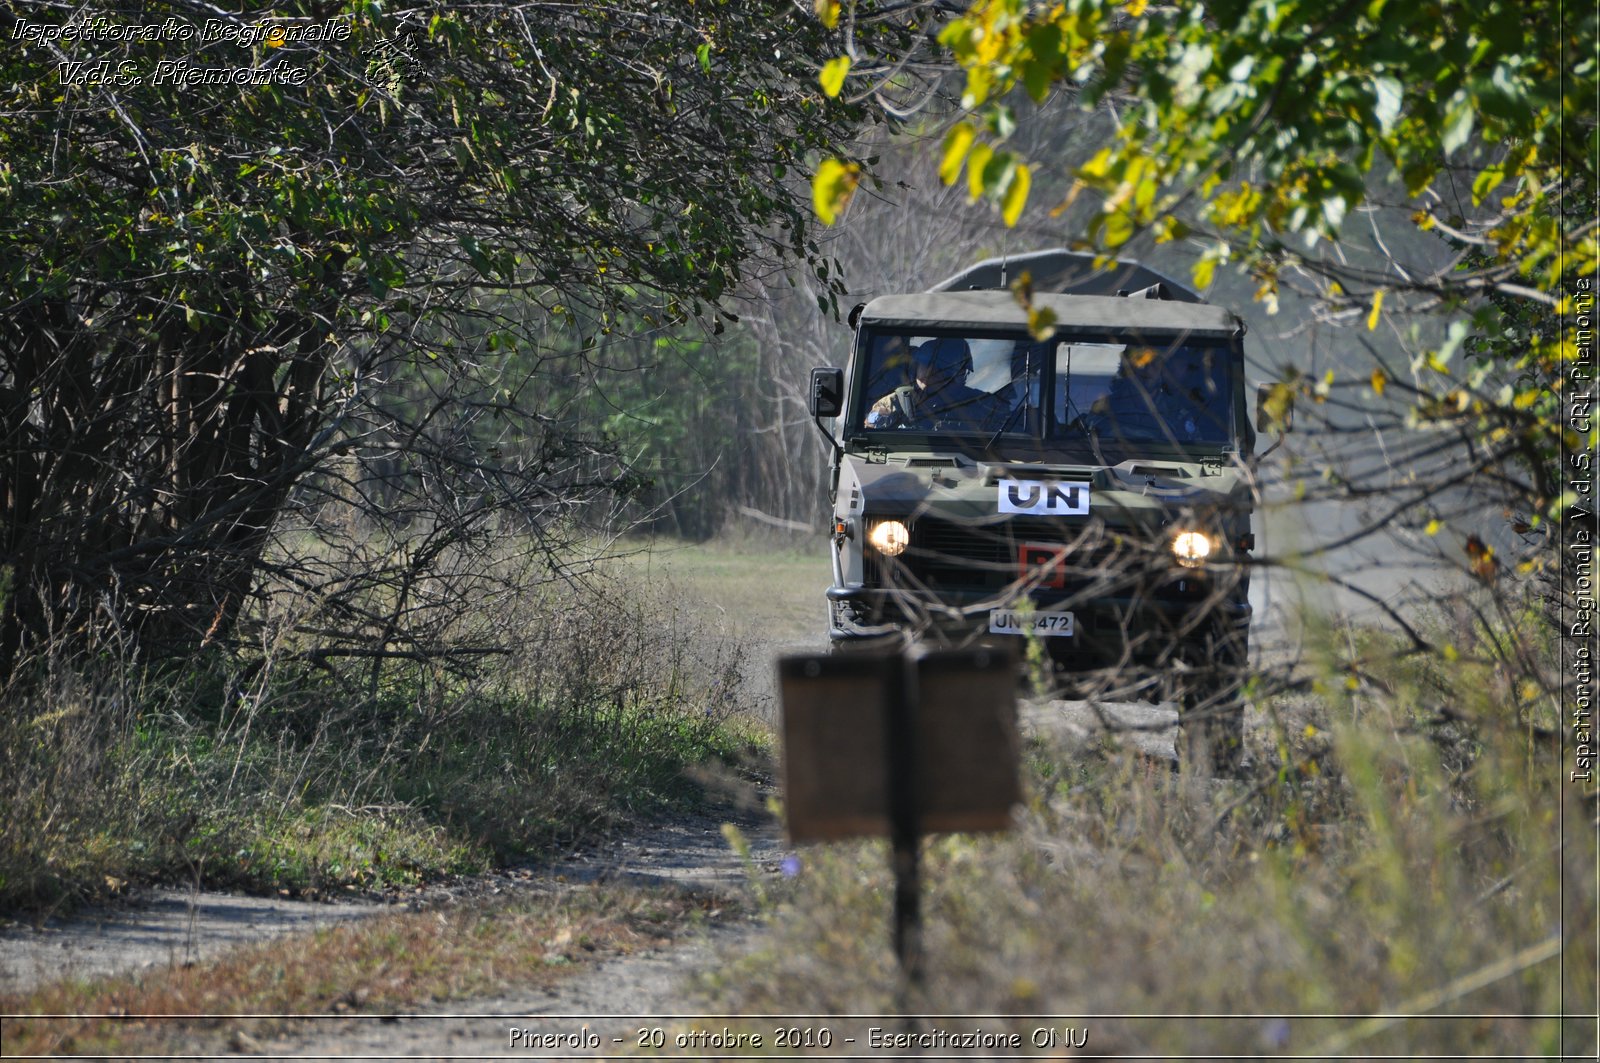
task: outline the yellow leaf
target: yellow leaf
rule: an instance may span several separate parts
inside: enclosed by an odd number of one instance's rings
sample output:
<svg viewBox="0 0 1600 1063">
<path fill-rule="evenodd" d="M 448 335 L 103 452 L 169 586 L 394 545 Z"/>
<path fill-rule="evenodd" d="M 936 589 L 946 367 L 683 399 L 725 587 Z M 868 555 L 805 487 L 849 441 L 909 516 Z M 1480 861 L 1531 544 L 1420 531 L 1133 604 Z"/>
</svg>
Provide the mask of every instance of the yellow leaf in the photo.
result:
<svg viewBox="0 0 1600 1063">
<path fill-rule="evenodd" d="M 939 176 L 945 185 L 952 185 L 959 175 L 975 136 L 975 129 L 969 123 L 959 123 L 948 132 L 944 141 L 944 150 L 939 169 Z"/>
<path fill-rule="evenodd" d="M 1286 431 L 1292 415 L 1294 395 L 1294 388 L 1288 384 L 1280 382 L 1273 382 L 1262 404 L 1262 409 L 1266 417 L 1268 430 L 1278 432 Z"/>
<path fill-rule="evenodd" d="M 827 159 L 819 167 L 813 181 L 813 203 L 815 211 L 824 224 L 831 225 L 852 196 L 860 180 L 860 165 L 853 163 L 845 163 L 837 159 Z"/>
<path fill-rule="evenodd" d="M 1086 187 L 1082 181 L 1074 181 L 1063 201 L 1049 211 L 1050 218 L 1058 218 L 1068 210 Z"/>
<path fill-rule="evenodd" d="M 986 143 L 978 142 L 972 146 L 967 164 L 969 197 L 974 200 L 980 198 L 984 190 L 984 170 L 993 153 L 992 149 Z"/>
<path fill-rule="evenodd" d="M 814 11 L 817 17 L 821 20 L 825 27 L 832 29 L 837 25 L 841 12 L 841 0 L 814 0 Z"/>
<path fill-rule="evenodd" d="M 1129 0 L 1124 6 L 1129 17 L 1134 18 L 1138 18 L 1143 15 L 1148 5 L 1148 0 Z"/>
<path fill-rule="evenodd" d="M 1198 260 L 1192 268 L 1192 275 L 1196 288 L 1203 292 L 1212 285 L 1217 264 L 1216 260 L 1209 255 Z"/>
<path fill-rule="evenodd" d="M 1425 529 L 1425 534 L 1431 537 L 1436 535 L 1443 527 L 1440 521 L 1436 519 L 1431 519 Z"/>
<path fill-rule="evenodd" d="M 1031 170 L 1027 165 L 1018 165 L 1015 170 L 1013 178 L 1005 192 L 1002 207 L 1002 219 L 1008 227 L 1014 226 L 1019 219 L 1027 199 L 1031 183 Z"/>
<path fill-rule="evenodd" d="M 1370 312 L 1367 321 L 1367 327 L 1369 331 L 1375 330 L 1380 318 L 1382 305 L 1385 294 L 1384 290 L 1380 289 L 1374 292 Z"/>
<path fill-rule="evenodd" d="M 1055 326 L 1058 319 L 1056 313 L 1048 308 L 1028 308 L 1028 331 L 1033 338 L 1042 342 L 1051 338 L 1055 331 Z"/>
<path fill-rule="evenodd" d="M 837 97 L 841 91 L 844 79 L 851 66 L 851 59 L 847 56 L 840 56 L 826 62 L 820 71 L 819 80 L 821 86 L 828 97 L 833 98 Z"/>
<path fill-rule="evenodd" d="M 1110 148 L 1104 148 L 1080 168 L 1079 173 L 1082 178 L 1092 181 L 1098 178 L 1103 178 L 1108 175 L 1112 165 L 1113 153 Z"/>
<path fill-rule="evenodd" d="M 1386 387 L 1387 377 L 1383 369 L 1378 368 L 1373 370 L 1371 377 L 1371 386 L 1374 393 L 1379 396 L 1383 395 Z"/>
</svg>

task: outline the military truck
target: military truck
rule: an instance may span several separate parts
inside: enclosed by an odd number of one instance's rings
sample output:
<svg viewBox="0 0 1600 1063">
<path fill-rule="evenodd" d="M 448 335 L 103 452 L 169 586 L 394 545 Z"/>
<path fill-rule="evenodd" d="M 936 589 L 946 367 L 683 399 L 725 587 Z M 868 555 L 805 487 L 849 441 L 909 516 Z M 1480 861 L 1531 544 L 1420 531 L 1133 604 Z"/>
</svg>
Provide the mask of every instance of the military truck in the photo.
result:
<svg viewBox="0 0 1600 1063">
<path fill-rule="evenodd" d="M 856 309 L 849 367 L 813 370 L 810 408 L 832 447 L 832 584 L 826 592 L 830 640 L 840 650 L 910 637 L 941 643 L 1002 642 L 1040 646 L 1068 687 L 1093 688 L 1104 698 L 1177 700 L 1180 710 L 1179 758 L 1200 773 L 1235 769 L 1242 750 L 1241 676 L 1247 659 L 1256 433 L 1247 414 L 1242 321 L 1165 276 L 1132 262 L 1097 270 L 1091 257 L 1057 249 L 980 263 L 924 293 L 878 297 Z M 1027 274 L 1032 299 L 1018 298 L 1011 285 Z"/>
</svg>

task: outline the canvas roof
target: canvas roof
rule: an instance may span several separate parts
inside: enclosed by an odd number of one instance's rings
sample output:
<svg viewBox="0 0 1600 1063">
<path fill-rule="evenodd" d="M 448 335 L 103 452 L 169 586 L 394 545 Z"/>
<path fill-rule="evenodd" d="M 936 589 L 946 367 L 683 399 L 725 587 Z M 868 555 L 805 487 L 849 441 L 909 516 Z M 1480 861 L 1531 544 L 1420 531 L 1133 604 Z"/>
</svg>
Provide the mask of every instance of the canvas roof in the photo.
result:
<svg viewBox="0 0 1600 1063">
<path fill-rule="evenodd" d="M 1057 329 L 1068 331 L 1126 331 L 1181 333 L 1219 338 L 1231 337 L 1243 327 L 1241 321 L 1228 310 L 1205 303 L 1107 296 L 1045 294 L 1034 295 L 1033 306 L 1054 311 Z M 1026 328 L 1027 316 L 1010 291 L 947 291 L 878 297 L 866 305 L 860 325 L 913 330 L 937 327 L 958 330 L 982 330 Z"/>
<path fill-rule="evenodd" d="M 1106 261 L 1093 255 L 1061 248 L 1054 248 L 992 258 L 974 264 L 931 287 L 929 291 L 1008 290 L 1011 283 L 1027 275 L 1035 292 L 1053 292 L 1065 294 L 1114 296 L 1160 285 L 1167 299 L 1191 302 L 1203 301 L 1197 293 L 1162 272 L 1132 260 Z"/>
</svg>

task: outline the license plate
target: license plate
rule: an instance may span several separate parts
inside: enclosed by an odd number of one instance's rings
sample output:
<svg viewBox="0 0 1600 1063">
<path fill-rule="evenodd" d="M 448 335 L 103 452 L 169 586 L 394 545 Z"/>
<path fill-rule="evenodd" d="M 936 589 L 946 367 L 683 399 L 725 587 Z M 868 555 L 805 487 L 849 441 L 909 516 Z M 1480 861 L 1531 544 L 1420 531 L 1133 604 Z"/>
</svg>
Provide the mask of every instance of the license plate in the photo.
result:
<svg viewBox="0 0 1600 1063">
<path fill-rule="evenodd" d="M 1011 610 L 996 609 L 991 611 L 989 629 L 991 633 L 1017 635 L 1032 634 L 1042 637 L 1071 637 L 1074 633 L 1074 614 L 1070 612 L 1037 612 L 1026 614 Z"/>
</svg>

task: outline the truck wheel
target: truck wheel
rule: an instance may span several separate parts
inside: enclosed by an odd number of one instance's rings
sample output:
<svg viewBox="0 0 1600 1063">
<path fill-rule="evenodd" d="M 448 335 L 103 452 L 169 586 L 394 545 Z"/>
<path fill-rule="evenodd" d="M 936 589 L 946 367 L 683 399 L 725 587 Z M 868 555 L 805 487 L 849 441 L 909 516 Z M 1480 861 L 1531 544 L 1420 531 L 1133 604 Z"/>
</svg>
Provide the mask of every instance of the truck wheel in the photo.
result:
<svg viewBox="0 0 1600 1063">
<path fill-rule="evenodd" d="M 1244 740 L 1242 689 L 1247 658 L 1247 634 L 1219 624 L 1183 648 L 1183 658 L 1186 665 L 1180 680 L 1179 727 L 1176 750 L 1182 771 L 1199 776 L 1236 777 L 1243 766 Z"/>
</svg>

